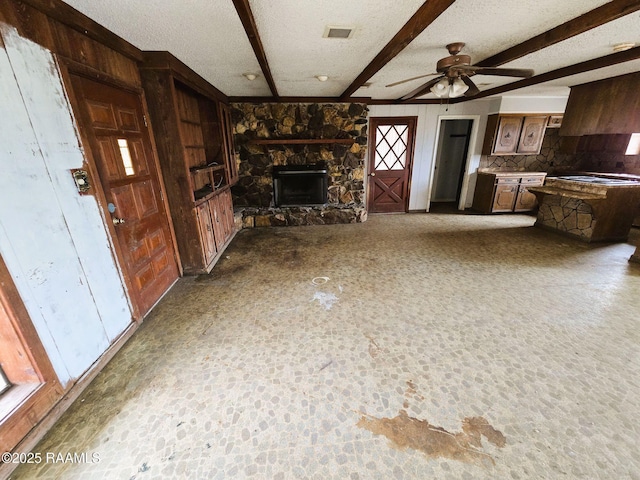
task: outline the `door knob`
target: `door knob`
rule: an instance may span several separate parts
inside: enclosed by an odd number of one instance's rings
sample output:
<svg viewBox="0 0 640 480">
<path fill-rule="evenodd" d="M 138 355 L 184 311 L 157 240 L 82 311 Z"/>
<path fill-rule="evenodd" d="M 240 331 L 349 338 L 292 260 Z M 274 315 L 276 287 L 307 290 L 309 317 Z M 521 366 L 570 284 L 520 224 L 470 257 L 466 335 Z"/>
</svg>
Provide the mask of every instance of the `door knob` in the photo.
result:
<svg viewBox="0 0 640 480">
<path fill-rule="evenodd" d="M 113 224 L 116 225 L 124 224 L 125 223 L 125 219 L 116 217 L 113 217 L 112 220 Z"/>
<path fill-rule="evenodd" d="M 375 174 L 377 173 L 373 172 L 368 175 L 374 177 L 377 175 Z"/>
</svg>

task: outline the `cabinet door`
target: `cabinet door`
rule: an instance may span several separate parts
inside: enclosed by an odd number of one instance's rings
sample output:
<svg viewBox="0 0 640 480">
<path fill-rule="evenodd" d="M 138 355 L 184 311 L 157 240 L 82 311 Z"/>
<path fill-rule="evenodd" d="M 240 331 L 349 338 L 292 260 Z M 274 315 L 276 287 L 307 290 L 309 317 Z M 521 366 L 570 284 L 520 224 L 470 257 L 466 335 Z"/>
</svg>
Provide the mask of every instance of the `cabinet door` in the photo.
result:
<svg viewBox="0 0 640 480">
<path fill-rule="evenodd" d="M 525 117 L 517 148 L 517 153 L 524 154 L 538 154 L 541 148 L 544 136 L 544 133 L 548 118 L 547 116 L 535 116 L 533 117 Z"/>
<path fill-rule="evenodd" d="M 512 154 L 516 153 L 517 146 L 521 131 L 523 117 L 518 116 L 512 117 L 500 117 L 498 128 L 493 148 L 492 153 L 497 154 Z"/>
<path fill-rule="evenodd" d="M 513 211 L 519 185 L 516 178 L 516 183 L 500 183 L 496 185 L 492 212 L 509 212 Z"/>
<path fill-rule="evenodd" d="M 231 194 L 229 190 L 225 190 L 220 196 L 220 200 L 221 218 L 223 222 L 224 235 L 225 243 L 229 240 L 233 233 L 233 211 Z"/>
<path fill-rule="evenodd" d="M 215 242 L 218 251 L 221 250 L 225 242 L 224 226 L 221 214 L 220 201 L 220 195 L 214 195 L 208 202 L 211 212 Z"/>
<path fill-rule="evenodd" d="M 536 196 L 527 190 L 527 186 L 539 186 L 544 184 L 544 175 L 540 175 L 538 176 L 530 176 L 521 178 L 517 196 L 514 208 L 514 212 L 532 211 L 537 205 L 537 200 Z"/>
<path fill-rule="evenodd" d="M 515 212 L 531 211 L 535 208 L 537 204 L 537 200 L 534 194 L 530 193 L 524 186 L 520 185 L 519 188 L 518 193 L 515 204 L 514 211 Z"/>
<path fill-rule="evenodd" d="M 205 266 L 209 264 L 216 255 L 217 251 L 211 212 L 209 202 L 205 202 L 195 207 L 196 211 L 201 240 L 203 257 Z"/>
</svg>

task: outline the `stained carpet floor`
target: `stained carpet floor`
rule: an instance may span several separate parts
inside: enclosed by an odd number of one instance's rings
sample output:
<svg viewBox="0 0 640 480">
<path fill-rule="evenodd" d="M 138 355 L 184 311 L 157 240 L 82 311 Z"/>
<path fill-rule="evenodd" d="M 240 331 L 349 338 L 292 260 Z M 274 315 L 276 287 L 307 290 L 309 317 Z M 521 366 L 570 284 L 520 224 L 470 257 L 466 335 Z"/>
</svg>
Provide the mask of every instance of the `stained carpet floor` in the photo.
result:
<svg viewBox="0 0 640 480">
<path fill-rule="evenodd" d="M 640 478 L 640 425 L 636 420 L 640 405 L 640 265 L 627 263 L 635 248 L 631 243 L 589 245 L 532 227 L 534 218 L 526 215 L 483 216 L 441 213 L 371 217 L 365 224 L 247 230 L 240 232 L 210 275 L 181 279 L 146 319 L 143 325 L 36 448 L 36 452 L 99 454 L 99 462 L 42 464 L 18 469 L 13 478 L 108 479 L 217 478 L 418 479 Z M 640 232 L 633 230 L 631 239 L 637 243 Z"/>
</svg>

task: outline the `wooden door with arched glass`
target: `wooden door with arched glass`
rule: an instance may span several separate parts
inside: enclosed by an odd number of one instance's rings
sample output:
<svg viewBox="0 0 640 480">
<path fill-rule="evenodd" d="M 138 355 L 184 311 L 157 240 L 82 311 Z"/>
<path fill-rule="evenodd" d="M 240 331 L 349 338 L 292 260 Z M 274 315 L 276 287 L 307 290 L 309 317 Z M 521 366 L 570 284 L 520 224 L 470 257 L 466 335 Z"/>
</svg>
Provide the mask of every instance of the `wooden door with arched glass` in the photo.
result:
<svg viewBox="0 0 640 480">
<path fill-rule="evenodd" d="M 408 211 L 409 188 L 414 148 L 417 117 L 372 117 L 370 121 L 370 137 L 368 181 L 368 209 L 370 213 L 396 213 Z"/>
</svg>

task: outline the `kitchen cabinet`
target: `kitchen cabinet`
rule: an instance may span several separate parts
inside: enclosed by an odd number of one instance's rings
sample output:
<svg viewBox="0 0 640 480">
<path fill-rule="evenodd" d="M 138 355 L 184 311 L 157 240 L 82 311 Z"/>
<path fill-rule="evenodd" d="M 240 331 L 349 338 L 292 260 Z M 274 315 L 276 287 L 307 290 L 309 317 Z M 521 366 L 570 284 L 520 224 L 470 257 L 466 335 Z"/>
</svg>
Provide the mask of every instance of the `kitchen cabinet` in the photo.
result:
<svg viewBox="0 0 640 480">
<path fill-rule="evenodd" d="M 524 212 L 534 210 L 537 204 L 536 197 L 528 191 L 528 187 L 543 185 L 546 173 L 542 172 L 479 172 L 478 175 L 472 208 L 477 211 L 484 213 Z"/>
<path fill-rule="evenodd" d="M 545 129 L 550 115 L 501 115 L 495 114 L 488 117 L 482 153 L 486 155 L 534 155 L 539 153 L 543 142 Z"/>
<path fill-rule="evenodd" d="M 540 152 L 544 136 L 545 129 L 548 121 L 548 116 L 525 116 L 523 120 L 521 133 L 519 137 L 518 145 L 516 151 L 517 154 L 535 155 Z"/>
<path fill-rule="evenodd" d="M 522 116 L 493 116 L 497 122 L 497 129 L 495 126 L 490 132 L 490 125 L 495 122 L 488 122 L 487 129 L 487 136 L 491 135 L 490 145 L 487 148 L 489 154 L 495 155 L 506 154 L 515 155 L 522 126 Z"/>
<path fill-rule="evenodd" d="M 234 236 L 233 205 L 229 187 L 236 182 L 238 177 L 229 109 L 224 95 L 167 52 L 145 52 L 141 72 L 142 82 L 148 104 L 151 123 L 155 136 L 159 159 L 166 185 L 167 196 L 184 274 L 208 273 Z"/>
<path fill-rule="evenodd" d="M 547 128 L 560 128 L 562 125 L 563 119 L 563 115 L 550 115 L 547 124 Z"/>
</svg>

